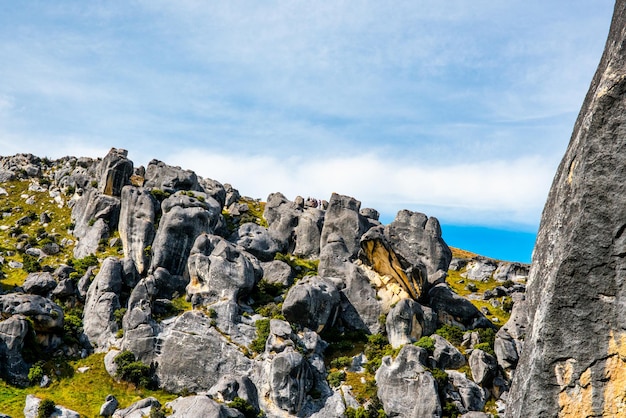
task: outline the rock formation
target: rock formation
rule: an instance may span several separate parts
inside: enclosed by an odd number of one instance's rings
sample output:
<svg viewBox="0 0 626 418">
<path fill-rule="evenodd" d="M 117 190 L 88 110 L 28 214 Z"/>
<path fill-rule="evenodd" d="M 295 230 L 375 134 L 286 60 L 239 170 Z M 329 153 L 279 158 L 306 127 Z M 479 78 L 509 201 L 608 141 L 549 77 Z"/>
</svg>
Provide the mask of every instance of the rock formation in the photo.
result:
<svg viewBox="0 0 626 418">
<path fill-rule="evenodd" d="M 626 66 L 626 1 L 618 0 L 604 52 L 576 122 L 569 146 L 555 176 L 543 213 L 528 283 L 528 326 L 509 397 L 507 417 L 544 416 L 624 416 L 626 409 L 623 394 L 626 389 L 626 343 L 624 303 L 626 299 L 624 279 L 626 247 L 625 162 Z"/>
</svg>

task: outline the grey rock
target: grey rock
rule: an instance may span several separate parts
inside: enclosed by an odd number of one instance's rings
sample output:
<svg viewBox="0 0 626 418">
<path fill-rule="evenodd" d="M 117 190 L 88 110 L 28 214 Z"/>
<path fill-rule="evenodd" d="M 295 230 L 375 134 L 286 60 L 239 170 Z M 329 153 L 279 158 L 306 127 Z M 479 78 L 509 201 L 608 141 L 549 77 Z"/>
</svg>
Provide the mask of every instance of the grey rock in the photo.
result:
<svg viewBox="0 0 626 418">
<path fill-rule="evenodd" d="M 489 354 L 479 349 L 473 349 L 469 359 L 469 363 L 473 380 L 478 384 L 485 387 L 491 386 L 498 370 L 498 364 L 496 358 Z"/>
<path fill-rule="evenodd" d="M 23 410 L 25 418 L 36 418 L 38 415 L 38 411 L 39 405 L 42 400 L 30 394 L 26 396 L 26 400 L 24 410 Z M 55 418 L 80 418 L 80 415 L 76 412 L 63 407 L 57 404 L 53 413 L 51 416 Z"/>
<path fill-rule="evenodd" d="M 120 261 L 113 257 L 105 259 L 98 273 L 91 284 L 87 293 L 83 316 L 83 324 L 84 332 L 92 345 L 100 349 L 108 349 L 110 345 L 114 343 L 115 335 L 118 330 L 118 326 L 114 317 L 114 312 L 121 307 L 119 298 L 122 288 L 122 269 Z"/>
<path fill-rule="evenodd" d="M 313 385 L 313 378 L 311 369 L 307 361 L 300 353 L 293 351 L 285 351 L 276 355 L 271 361 L 269 380 L 270 386 L 270 399 L 277 407 L 292 414 L 298 413 L 303 406 L 306 398 L 306 394 L 310 391 Z"/>
<path fill-rule="evenodd" d="M 140 400 L 132 404 L 128 407 L 123 409 L 117 409 L 113 414 L 112 418 L 143 418 L 149 415 L 152 408 L 160 408 L 161 406 L 160 402 L 155 398 L 149 397 Z"/>
<path fill-rule="evenodd" d="M 259 409 L 259 403 L 257 389 L 251 380 L 246 376 L 223 375 L 215 385 L 208 390 L 207 394 L 212 398 L 222 402 L 232 402 L 236 396 L 246 401 L 258 411 Z"/>
<path fill-rule="evenodd" d="M 57 283 L 52 274 L 45 272 L 41 272 L 37 273 L 30 273 L 25 280 L 22 286 L 26 293 L 34 294 L 42 296 L 48 295 L 57 285 Z"/>
<path fill-rule="evenodd" d="M 90 266 L 87 270 L 83 276 L 79 280 L 77 284 L 77 290 L 79 298 L 82 302 L 86 299 L 88 290 L 91 283 L 91 279 L 94 275 L 95 266 Z"/>
<path fill-rule="evenodd" d="M 528 322 L 530 313 L 528 309 L 528 304 L 523 295 L 516 298 L 510 317 L 506 324 L 500 328 L 497 333 L 494 344 L 494 350 L 499 364 L 504 371 L 510 372 L 516 368 L 519 358 L 524 346 L 524 341 L 526 338 Z"/>
<path fill-rule="evenodd" d="M 57 298 L 62 299 L 72 296 L 76 295 L 76 287 L 73 280 L 68 278 L 60 280 L 59 282 L 51 293 L 53 298 Z"/>
<path fill-rule="evenodd" d="M 189 311 L 184 313 L 165 328 L 160 336 L 160 352 L 156 361 L 157 366 L 156 371 L 160 386 L 164 389 L 173 392 L 178 392 L 184 389 L 194 392 L 207 390 L 216 384 L 221 376 L 226 374 L 243 375 L 248 374 L 251 367 L 251 361 L 240 351 L 238 346 L 225 339 L 211 324 L 211 320 L 198 311 Z M 206 355 L 209 353 L 219 353 L 219 355 Z"/>
<path fill-rule="evenodd" d="M 232 187 L 232 185 L 228 183 L 225 183 L 224 186 L 225 192 L 225 196 L 224 207 L 229 207 L 233 204 L 238 202 L 241 198 L 241 196 L 238 190 Z M 269 203 L 269 199 L 268 197 L 268 201 Z"/>
<path fill-rule="evenodd" d="M 117 365 L 115 362 L 115 357 L 122 352 L 118 349 L 112 348 L 107 353 L 104 358 L 104 363 L 105 369 L 110 376 L 117 379 Z"/>
<path fill-rule="evenodd" d="M 320 253 L 321 232 L 324 224 L 325 212 L 319 209 L 313 208 L 308 208 L 299 216 L 298 223 L 294 230 L 295 246 L 293 250 L 293 254 L 306 259 L 317 258 Z"/>
<path fill-rule="evenodd" d="M 188 170 L 184 170 L 179 167 L 170 166 L 159 160 L 153 159 L 148 164 L 146 168 L 144 187 L 155 188 L 168 193 L 174 193 L 180 190 L 187 190 L 200 191 L 196 174 L 192 171 Z"/>
<path fill-rule="evenodd" d="M 219 182 L 215 180 L 209 179 L 199 179 L 200 186 L 206 194 L 214 199 L 219 203 L 221 207 L 225 207 L 226 195 L 226 191 L 224 186 Z"/>
<path fill-rule="evenodd" d="M 438 284 L 429 291 L 430 306 L 437 312 L 439 323 L 462 327 L 462 329 L 472 329 L 480 327 L 493 327 L 489 320 L 468 300 L 456 294 L 445 284 Z"/>
<path fill-rule="evenodd" d="M 237 301 L 239 297 L 248 293 L 255 284 L 255 271 L 249 257 L 231 243 L 216 235 L 202 234 L 195 241 L 188 260 L 188 270 L 190 279 L 186 294 L 203 298 L 203 302 L 208 304 L 223 300 Z"/>
<path fill-rule="evenodd" d="M 77 237 L 78 241 L 74 249 L 74 258 L 82 258 L 90 254 L 95 254 L 97 250 L 100 239 L 109 237 L 110 231 L 117 227 L 119 217 L 120 201 L 118 198 L 101 194 L 94 189 L 90 189 L 83 194 L 76 202 L 72 209 L 71 219 L 75 224 L 73 234 Z"/>
<path fill-rule="evenodd" d="M 451 370 L 445 370 L 449 378 L 449 383 L 460 396 L 464 408 L 469 411 L 482 411 L 484 408 L 488 397 L 486 391 L 469 379 L 468 379 L 464 373 Z"/>
<path fill-rule="evenodd" d="M 279 244 L 272 236 L 266 228 L 251 222 L 247 222 L 240 226 L 229 238 L 230 241 L 242 247 L 247 251 L 252 254 L 260 260 L 265 262 L 273 260 L 275 255 L 281 250 Z"/>
<path fill-rule="evenodd" d="M 123 187 L 130 183 L 130 177 L 133 173 L 133 162 L 127 158 L 128 153 L 127 150 L 112 148 L 98 166 L 97 170 L 99 179 L 98 186 L 100 192 L 106 195 L 113 196 L 120 196 Z"/>
<path fill-rule="evenodd" d="M 315 276 L 311 276 L 301 280 L 289 290 L 283 303 L 282 311 L 286 319 L 291 322 L 296 323 L 319 333 L 327 326 L 331 326 L 334 321 L 340 299 L 339 293 L 334 283 L 330 280 Z"/>
<path fill-rule="evenodd" d="M 378 319 L 382 313 L 380 304 L 377 299 L 377 292 L 372 286 L 369 280 L 355 264 L 350 261 L 351 255 L 341 235 L 334 233 L 328 237 L 327 242 L 321 251 L 318 271 L 321 276 L 338 282 L 341 297 L 339 317 L 343 326 L 353 330 L 362 330 L 373 333 L 379 332 L 380 325 Z"/>
<path fill-rule="evenodd" d="M 215 418 L 234 418 L 245 417 L 238 410 L 224 406 L 205 395 L 193 395 L 195 396 L 180 397 L 166 404 L 166 407 L 171 409 L 174 412 L 168 417 L 175 418 L 204 418 L 208 417 Z"/>
<path fill-rule="evenodd" d="M 435 380 L 420 361 L 424 358 L 423 349 L 412 345 L 404 345 L 394 361 L 388 356 L 383 358 L 381 367 L 376 371 L 376 381 L 378 388 L 378 396 L 383 404 L 385 413 L 389 416 L 418 417 L 429 417 L 438 418 L 442 416 L 442 412 Z"/>
<path fill-rule="evenodd" d="M 477 281 L 486 281 L 490 279 L 493 275 L 497 268 L 497 263 L 493 260 L 481 257 L 477 257 L 467 263 L 465 272 L 461 273 L 461 277 Z"/>
<path fill-rule="evenodd" d="M 119 225 L 119 231 L 124 250 L 124 257 L 131 259 L 134 263 L 139 274 L 145 274 L 150 264 L 151 248 L 156 232 L 155 227 L 155 222 L 157 213 L 158 203 L 149 191 L 145 188 L 139 188 L 132 186 L 127 186 L 122 189 L 121 196 L 121 205 Z"/>
<path fill-rule="evenodd" d="M 375 221 L 379 221 L 380 214 L 376 209 L 370 208 L 364 208 L 360 210 L 360 214 L 365 217 Z"/>
<path fill-rule="evenodd" d="M 419 340 L 423 334 L 424 324 L 424 314 L 421 305 L 413 300 L 409 299 L 403 299 L 392 308 L 388 314 L 386 320 L 386 329 L 389 342 L 393 348 L 397 348 L 405 344 L 408 344 Z"/>
<path fill-rule="evenodd" d="M 261 263 L 261 265 L 263 272 L 263 279 L 269 283 L 275 284 L 279 284 L 285 287 L 288 287 L 292 285 L 294 280 L 294 274 L 291 267 L 286 263 L 282 261 L 278 260 L 273 261 Z"/>
<path fill-rule="evenodd" d="M 118 407 L 119 406 L 119 402 L 117 400 L 114 395 L 108 394 L 105 400 L 105 401 L 101 407 L 99 413 L 100 416 L 108 417 L 112 416 L 115 411 Z"/>
<path fill-rule="evenodd" d="M 622 398 L 614 395 L 623 391 L 623 352 L 625 308 L 624 277 L 626 246 L 625 222 L 626 216 L 624 171 L 626 138 L 622 133 L 625 125 L 626 89 L 626 1 L 618 0 L 615 5 L 614 14 L 604 52 L 575 124 L 570 143 L 554 178 L 542 216 L 528 282 L 529 327 L 510 392 L 507 416 L 620 416 L 623 411 Z"/>
<path fill-rule="evenodd" d="M 122 349 L 132 351 L 138 359 L 146 364 L 150 364 L 154 360 L 157 337 L 160 331 L 159 327 L 152 317 L 152 305 L 157 296 L 157 288 L 154 277 L 150 276 L 139 281 L 139 282 L 132 291 L 129 298 L 127 311 L 123 318 L 124 340 L 123 338 Z"/>
<path fill-rule="evenodd" d="M 449 266 L 449 270 L 457 271 L 461 270 L 466 267 L 470 260 L 465 258 L 452 258 L 452 259 Z"/>
<path fill-rule="evenodd" d="M 493 275 L 494 279 L 500 282 L 503 282 L 509 280 L 514 281 L 525 280 L 528 278 L 530 266 L 526 264 L 516 263 L 500 262 L 498 266 Z"/>
<path fill-rule="evenodd" d="M 16 315 L 23 315 L 31 319 L 36 333 L 53 333 L 60 332 L 63 328 L 64 315 L 62 309 L 54 302 L 41 296 L 15 293 L 12 293 L 4 295 L 0 295 L 0 312 L 3 316 Z"/>
<path fill-rule="evenodd" d="M 460 418 L 492 418 L 492 415 L 483 412 L 471 411 L 460 415 Z"/>
<path fill-rule="evenodd" d="M 321 235 L 321 249 L 326 245 L 331 235 L 336 234 L 342 237 L 348 250 L 351 259 L 355 258 L 360 248 L 360 242 L 361 236 L 369 229 L 369 224 L 364 216 L 359 213 L 361 202 L 351 197 L 333 193 L 330 199 L 328 208 L 325 214 L 324 224 Z"/>
<path fill-rule="evenodd" d="M 466 359 L 460 351 L 444 338 L 434 333 L 431 337 L 433 340 L 435 347 L 433 354 L 433 356 L 440 369 L 458 369 L 466 364 Z"/>
<path fill-rule="evenodd" d="M 45 244 L 44 244 L 41 249 L 45 256 L 46 255 L 54 255 L 58 254 L 61 250 L 61 248 L 58 243 L 50 242 Z"/>
<path fill-rule="evenodd" d="M 29 366 L 24 360 L 22 356 L 22 351 L 26 337 L 29 331 L 29 324 L 27 318 L 22 315 L 13 315 L 0 322 L 0 377 L 10 383 L 19 386 L 24 386 L 28 384 L 28 376 Z"/>
<path fill-rule="evenodd" d="M 221 209 L 214 199 L 207 197 L 202 201 L 178 192 L 162 202 L 162 216 L 152 248 L 153 254 L 150 271 L 154 271 L 158 267 L 166 268 L 172 275 L 182 275 L 185 269 L 188 257 L 195 240 L 202 233 L 212 233 L 213 229 L 221 217 Z"/>
<path fill-rule="evenodd" d="M 273 193 L 268 196 L 263 215 L 268 223 L 268 230 L 278 243 L 281 252 L 292 252 L 295 246 L 295 229 L 299 222 L 299 218 L 303 211 L 302 207 L 293 202 L 289 201 L 282 193 Z"/>
<path fill-rule="evenodd" d="M 298 339 L 293 334 L 290 323 L 285 321 L 274 319 L 270 319 L 270 333 L 266 341 L 265 353 L 279 353 L 284 351 L 289 347 L 293 349 L 295 346 L 294 340 Z"/>
<path fill-rule="evenodd" d="M 439 221 L 433 217 L 429 218 L 421 213 L 404 210 L 398 212 L 394 221 L 385 227 L 385 235 L 397 254 L 408 263 L 412 265 L 425 265 L 429 277 L 439 270 L 447 271 L 452 258 L 451 251 L 442 238 Z"/>
</svg>

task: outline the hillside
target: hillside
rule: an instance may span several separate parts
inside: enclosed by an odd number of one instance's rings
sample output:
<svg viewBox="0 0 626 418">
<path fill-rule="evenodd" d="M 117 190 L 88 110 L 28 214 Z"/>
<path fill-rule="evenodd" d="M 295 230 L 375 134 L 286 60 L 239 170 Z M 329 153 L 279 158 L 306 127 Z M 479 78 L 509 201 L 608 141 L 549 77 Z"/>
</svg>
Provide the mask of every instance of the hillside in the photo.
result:
<svg viewBox="0 0 626 418">
<path fill-rule="evenodd" d="M 445 245 L 437 218 L 401 209 L 392 224 L 381 225 L 376 209 L 365 208 L 353 197 L 333 194 L 326 202 L 298 197 L 293 202 L 276 192 L 264 200 L 242 196 L 233 186 L 197 176 L 194 172 L 153 160 L 145 167 L 135 167 L 123 149 L 113 149 L 101 159 L 66 157 L 56 161 L 23 154 L 0 158 L 0 253 L 2 293 L 0 297 L 0 412 L 13 417 L 36 411 L 38 399 L 46 399 L 83 416 L 134 417 L 141 411 L 152 416 L 317 416 L 457 416 L 472 411 L 501 414 L 521 346 L 518 319 L 509 319 L 514 304 L 523 303 L 529 265 L 493 260 Z"/>
</svg>

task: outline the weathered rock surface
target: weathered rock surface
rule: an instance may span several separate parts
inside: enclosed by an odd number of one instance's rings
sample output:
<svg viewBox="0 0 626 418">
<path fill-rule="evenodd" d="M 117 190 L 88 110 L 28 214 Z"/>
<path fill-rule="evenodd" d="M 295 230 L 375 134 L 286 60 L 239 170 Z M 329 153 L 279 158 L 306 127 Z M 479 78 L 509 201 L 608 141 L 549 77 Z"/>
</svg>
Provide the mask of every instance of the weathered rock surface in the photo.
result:
<svg viewBox="0 0 626 418">
<path fill-rule="evenodd" d="M 270 385 L 270 397 L 273 403 L 279 408 L 292 414 L 296 414 L 302 407 L 304 403 L 306 395 L 313 386 L 313 379 L 309 364 L 301 354 L 292 350 L 278 353 L 271 361 L 269 381 Z"/>
<path fill-rule="evenodd" d="M 457 406 L 462 413 L 470 411 L 481 411 L 484 407 L 488 396 L 485 390 L 474 382 L 467 378 L 465 374 L 454 370 L 445 370 L 449 378 L 449 385 L 448 392 L 450 392 L 452 398 L 459 398 L 460 402 Z"/>
<path fill-rule="evenodd" d="M 383 358 L 382 364 L 376 373 L 376 380 L 378 387 L 378 396 L 383 404 L 385 413 L 389 416 L 416 417 L 430 417 L 437 418 L 442 416 L 442 411 L 437 389 L 437 384 L 432 376 L 420 362 L 420 358 L 423 358 L 423 349 L 412 345 L 405 345 L 400 351 L 395 360 L 388 356 Z"/>
<path fill-rule="evenodd" d="M 237 301 L 239 297 L 249 292 L 255 284 L 255 272 L 254 267 L 248 255 L 223 238 L 215 235 L 203 234 L 196 239 L 188 260 L 188 269 L 190 281 L 186 292 L 197 300 L 208 304 L 223 300 Z"/>
<path fill-rule="evenodd" d="M 18 315 L 23 315 L 31 319 L 36 333 L 53 333 L 61 331 L 63 327 L 64 317 L 63 310 L 56 304 L 50 300 L 40 296 L 16 293 L 10 293 L 12 294 L 0 295 L 0 313 L 3 316 Z"/>
<path fill-rule="evenodd" d="M 439 270 L 446 272 L 452 258 L 451 251 L 442 238 L 441 228 L 438 220 L 434 217 L 428 218 L 425 214 L 403 210 L 398 212 L 394 221 L 385 227 L 385 235 L 399 257 L 411 265 L 425 265 L 429 277 Z"/>
<path fill-rule="evenodd" d="M 292 268 L 286 263 L 282 261 L 278 260 L 262 263 L 261 264 L 263 272 L 263 279 L 269 283 L 275 284 L 279 284 L 285 287 L 290 287 L 293 283 L 294 275 Z"/>
<path fill-rule="evenodd" d="M 201 200 L 179 192 L 162 201 L 161 207 L 163 212 L 152 248 L 153 254 L 150 271 L 154 271 L 158 267 L 166 268 L 172 275 L 182 275 L 184 271 L 190 251 L 197 237 L 202 233 L 211 233 L 221 217 L 221 208 L 215 200 L 209 197 L 205 197 Z"/>
<path fill-rule="evenodd" d="M 292 251 L 295 244 L 295 229 L 298 224 L 299 218 L 303 209 L 295 203 L 290 201 L 281 193 L 273 193 L 268 196 L 264 211 L 263 217 L 268 221 L 268 230 L 279 244 L 280 252 L 287 252 Z"/>
<path fill-rule="evenodd" d="M 100 239 L 108 237 L 111 231 L 117 227 L 119 217 L 120 203 L 119 198 L 102 194 L 94 189 L 89 189 L 76 201 L 72 209 L 71 219 L 75 224 L 73 234 L 77 237 L 78 241 L 74 249 L 74 258 L 82 258 L 90 254 L 95 254 L 97 250 Z"/>
<path fill-rule="evenodd" d="M 42 400 L 30 394 L 26 396 L 26 401 L 24 409 L 24 418 L 37 418 L 39 405 Z M 57 418 L 80 418 L 80 414 L 76 412 L 59 405 L 56 405 L 52 417 Z"/>
<path fill-rule="evenodd" d="M 98 188 L 101 193 L 111 196 L 120 196 L 123 187 L 130 183 L 130 177 L 133 172 L 133 162 L 127 158 L 128 153 L 127 150 L 112 148 L 100 163 L 97 170 L 99 179 Z"/>
<path fill-rule="evenodd" d="M 122 267 L 120 261 L 113 257 L 105 259 L 100 270 L 91 284 L 87 293 L 83 316 L 84 332 L 93 346 L 102 349 L 108 349 L 110 345 L 114 343 L 115 339 L 115 335 L 118 330 L 118 326 L 114 317 L 114 312 L 121 307 L 119 298 L 122 288 Z"/>
<path fill-rule="evenodd" d="M 460 275 L 471 280 L 480 281 L 486 281 L 491 278 L 498 267 L 497 263 L 493 260 L 480 257 L 469 261 L 466 266 L 466 271 Z"/>
<path fill-rule="evenodd" d="M 188 311 L 183 314 L 165 328 L 159 338 L 160 352 L 156 361 L 158 365 L 156 372 L 160 386 L 168 391 L 179 392 L 184 389 L 195 392 L 208 390 L 218 382 L 220 376 L 229 374 L 240 375 L 247 375 L 251 367 L 251 360 L 244 356 L 236 345 L 226 340 L 211 324 L 211 320 L 200 312 L 196 311 Z M 220 353 L 213 356 L 209 353 Z"/>
<path fill-rule="evenodd" d="M 300 325 L 306 327 L 319 333 L 328 325 L 329 327 L 334 322 L 340 298 L 339 293 L 334 283 L 330 280 L 316 276 L 312 276 L 301 280 L 289 290 L 283 304 L 282 311 L 287 320 Z"/>
<path fill-rule="evenodd" d="M 576 122 L 568 148 L 555 176 L 543 213 L 528 283 L 529 326 L 509 396 L 508 416 L 620 416 L 626 413 L 623 395 L 626 385 L 625 341 L 624 323 L 626 319 L 624 275 L 626 268 L 626 206 L 624 202 L 626 194 L 626 137 L 623 133 L 626 125 L 626 1 L 618 0 L 615 5 L 613 20 L 603 55 Z"/>
<path fill-rule="evenodd" d="M 410 299 L 403 299 L 394 307 L 389 312 L 386 319 L 386 329 L 389 342 L 393 348 L 397 348 L 405 344 L 408 344 L 419 340 L 423 334 L 425 323 L 424 313 L 420 304 Z"/>
<path fill-rule="evenodd" d="M 497 373 L 498 365 L 496 358 L 489 354 L 479 349 L 474 349 L 469 358 L 469 364 L 474 382 L 482 386 L 489 386 L 493 381 Z"/>
<path fill-rule="evenodd" d="M 220 377 L 220 379 L 207 393 L 210 397 L 219 401 L 220 402 L 232 402 L 236 396 L 244 400 L 254 407 L 258 412 L 259 408 L 259 403 L 257 389 L 250 379 L 246 376 L 224 375 Z"/>
<path fill-rule="evenodd" d="M 29 383 L 27 378 L 29 366 L 24 360 L 22 356 L 22 351 L 29 329 L 29 323 L 25 316 L 21 315 L 13 315 L 8 318 L 0 322 L 0 376 L 8 382 L 20 386 L 24 386 Z"/>
<path fill-rule="evenodd" d="M 333 193 L 329 201 L 329 205 L 325 215 L 324 224 L 321 234 L 321 249 L 326 245 L 331 235 L 336 234 L 342 237 L 348 250 L 351 259 L 355 258 L 360 248 L 360 240 L 362 235 L 367 231 L 370 226 L 366 218 L 359 213 L 361 202 L 351 197 Z"/>
<path fill-rule="evenodd" d="M 115 411 L 118 407 L 119 406 L 119 402 L 118 401 L 114 395 L 109 394 L 105 399 L 105 401 L 102 405 L 100 409 L 99 414 L 101 416 L 107 417 L 112 416 Z"/>
<path fill-rule="evenodd" d="M 200 191 L 197 175 L 192 171 L 188 170 L 184 170 L 179 167 L 170 166 L 159 160 L 153 159 L 148 164 L 144 177 L 145 178 L 144 187 L 158 189 L 168 193 L 174 193 L 180 190 L 185 190 Z"/>
<path fill-rule="evenodd" d="M 306 208 L 299 218 L 298 223 L 294 230 L 295 238 L 295 248 L 292 250 L 294 255 L 304 258 L 318 258 L 320 251 L 321 232 L 324 222 L 325 212 L 316 208 Z"/>
<path fill-rule="evenodd" d="M 140 400 L 123 409 L 117 409 L 113 414 L 112 418 L 143 418 L 149 415 L 152 408 L 157 408 L 162 407 L 160 403 L 157 399 L 152 397 L 148 397 Z"/>
<path fill-rule="evenodd" d="M 51 274 L 47 272 L 41 272 L 37 273 L 30 273 L 27 277 L 22 286 L 26 293 L 34 294 L 42 296 L 46 296 L 57 286 L 57 282 Z"/>
<path fill-rule="evenodd" d="M 150 264 L 151 248 L 156 233 L 155 224 L 158 206 L 158 202 L 146 188 L 139 188 L 132 186 L 125 186 L 121 192 L 121 206 L 119 224 L 119 232 L 123 245 L 124 253 L 124 257 L 131 259 L 134 263 L 139 274 L 145 274 Z"/>
<path fill-rule="evenodd" d="M 471 329 L 481 327 L 494 327 L 486 317 L 468 300 L 458 295 L 451 290 L 447 284 L 438 284 L 429 291 L 430 306 L 437 312 L 439 323 L 462 327 L 462 329 Z"/>
<path fill-rule="evenodd" d="M 458 369 L 466 364 L 466 359 L 460 351 L 444 338 L 434 333 L 431 337 L 434 343 L 435 347 L 433 354 L 433 356 L 440 369 Z"/>
<path fill-rule="evenodd" d="M 260 260 L 265 262 L 273 260 L 275 255 L 282 249 L 267 229 L 254 223 L 249 222 L 240 226 L 229 238 L 230 241 L 242 247 L 247 251 L 252 254 Z"/>
<path fill-rule="evenodd" d="M 168 417 L 177 418 L 204 418 L 208 417 L 215 418 L 242 418 L 245 416 L 236 409 L 226 407 L 205 395 L 193 395 L 195 396 L 180 397 L 166 404 L 166 407 L 171 409 L 174 412 Z"/>
</svg>

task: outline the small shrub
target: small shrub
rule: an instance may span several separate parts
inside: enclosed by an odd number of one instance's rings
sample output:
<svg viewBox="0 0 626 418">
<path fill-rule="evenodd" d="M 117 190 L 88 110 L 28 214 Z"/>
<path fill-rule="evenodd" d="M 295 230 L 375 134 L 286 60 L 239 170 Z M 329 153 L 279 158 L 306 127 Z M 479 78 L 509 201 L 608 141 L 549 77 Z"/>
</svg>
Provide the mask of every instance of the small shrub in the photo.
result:
<svg viewBox="0 0 626 418">
<path fill-rule="evenodd" d="M 23 261 L 23 268 L 26 272 L 31 273 L 37 272 L 41 270 L 41 266 L 37 258 L 37 257 L 31 255 L 26 253 L 24 253 L 22 257 Z"/>
<path fill-rule="evenodd" d="M 123 318 L 127 311 L 127 308 L 120 308 L 114 311 L 114 318 L 119 328 L 120 327 L 121 329 L 122 325 L 122 322 Z"/>
<path fill-rule="evenodd" d="M 91 218 L 88 222 L 88 226 L 90 226 L 90 227 L 94 225 L 96 221 L 96 219 L 95 218 Z"/>
<path fill-rule="evenodd" d="M 510 297 L 504 297 L 502 303 L 502 310 L 506 312 L 511 312 L 513 307 L 514 302 L 513 301 Z"/>
<path fill-rule="evenodd" d="M 31 385 L 36 385 L 40 383 L 45 373 L 44 374 L 43 366 L 43 362 L 39 361 L 40 362 L 35 363 L 30 369 L 28 373 L 28 378 Z"/>
<path fill-rule="evenodd" d="M 444 338 L 452 344 L 456 346 L 460 346 L 463 340 L 463 336 L 464 332 L 461 328 L 455 326 L 447 325 L 447 324 L 436 330 L 436 334 Z"/>
<path fill-rule="evenodd" d="M 444 370 L 436 368 L 431 370 L 430 371 L 437 384 L 438 388 L 442 391 L 448 383 L 448 379 L 449 379 L 447 374 Z"/>
<path fill-rule="evenodd" d="M 71 345 L 79 343 L 80 336 L 83 331 L 83 325 L 81 317 L 72 313 L 68 313 L 64 316 L 63 335 L 63 340 L 66 344 Z"/>
<path fill-rule="evenodd" d="M 77 260 L 72 260 L 71 264 L 78 274 L 79 276 L 83 276 L 86 272 L 89 267 L 98 265 L 98 260 L 94 253 L 87 256 Z"/>
<path fill-rule="evenodd" d="M 479 343 L 474 346 L 474 349 L 481 350 L 493 356 L 495 356 L 494 348 L 487 343 Z"/>
<path fill-rule="evenodd" d="M 235 397 L 232 402 L 227 403 L 227 407 L 236 409 L 240 411 L 246 418 L 257 418 L 257 413 L 253 405 L 252 405 L 247 401 L 239 397 Z"/>
<path fill-rule="evenodd" d="M 332 372 L 328 374 L 327 379 L 329 383 L 330 386 L 335 387 L 339 387 L 344 380 L 346 379 L 346 375 L 345 371 L 341 370 L 340 371 Z"/>
<path fill-rule="evenodd" d="M 262 319 L 255 322 L 256 331 L 257 335 L 255 339 L 250 343 L 249 348 L 254 352 L 258 353 L 262 353 L 265 349 L 265 345 L 270 333 L 270 319 Z"/>
<path fill-rule="evenodd" d="M 37 413 L 37 418 L 48 418 L 52 416 L 52 415 L 55 411 L 56 407 L 55 403 L 51 400 L 47 399 L 45 399 L 40 402 Z"/>
<path fill-rule="evenodd" d="M 158 201 L 161 202 L 166 199 L 170 196 L 170 193 L 164 191 L 159 189 L 152 189 L 150 192 L 153 197 Z"/>
<path fill-rule="evenodd" d="M 213 318 L 211 319 L 217 318 L 218 315 L 215 309 L 211 308 L 208 309 L 208 314 L 209 318 Z"/>
<path fill-rule="evenodd" d="M 418 341 L 414 343 L 415 346 L 420 347 L 425 349 L 431 354 L 434 352 L 435 346 L 434 342 L 432 338 L 428 336 L 423 336 Z"/>
<path fill-rule="evenodd" d="M 115 357 L 114 361 L 118 368 L 116 376 L 123 380 L 134 384 L 135 386 L 147 388 L 151 385 L 152 375 L 152 371 L 150 367 L 139 361 L 136 361 L 135 355 L 129 351 L 123 351 Z"/>
<path fill-rule="evenodd" d="M 350 367 L 352 364 L 352 358 L 347 356 L 342 356 L 336 358 L 331 361 L 331 367 L 339 368 L 343 368 Z"/>
<path fill-rule="evenodd" d="M 512 280 L 508 279 L 502 283 L 502 286 L 508 289 L 509 288 L 513 287 L 515 284 Z"/>
<path fill-rule="evenodd" d="M 145 257 L 150 257 L 152 253 L 152 249 L 151 245 L 149 245 L 145 247 L 143 251 Z"/>
</svg>

